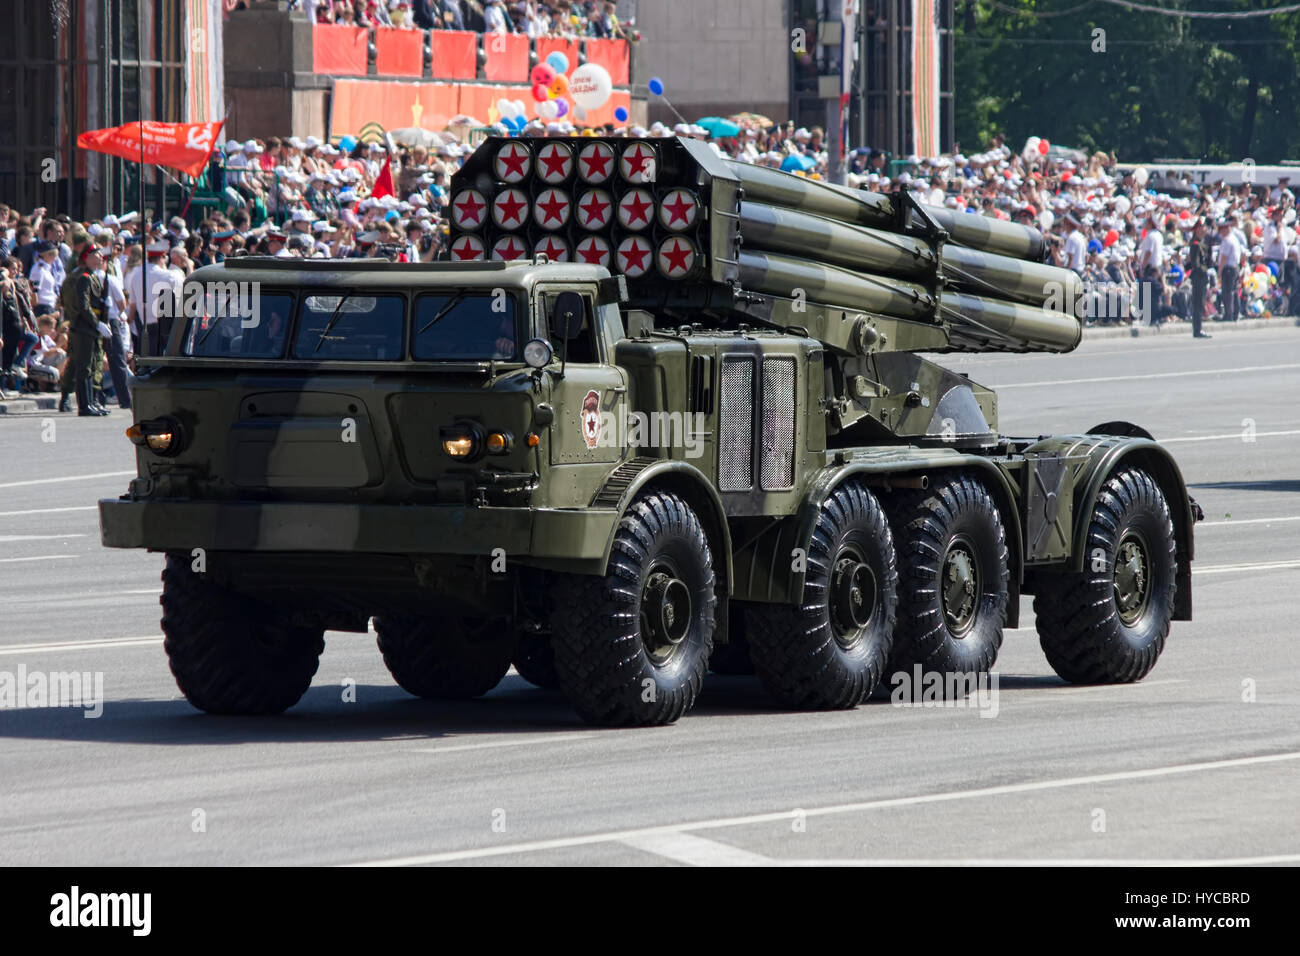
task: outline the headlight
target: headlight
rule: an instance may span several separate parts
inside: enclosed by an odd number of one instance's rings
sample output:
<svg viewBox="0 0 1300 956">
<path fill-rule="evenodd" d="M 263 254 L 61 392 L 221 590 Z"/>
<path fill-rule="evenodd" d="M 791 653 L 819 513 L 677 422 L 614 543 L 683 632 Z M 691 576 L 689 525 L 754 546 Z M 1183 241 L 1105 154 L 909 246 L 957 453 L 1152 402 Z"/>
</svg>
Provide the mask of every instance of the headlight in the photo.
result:
<svg viewBox="0 0 1300 956">
<path fill-rule="evenodd" d="M 511 449 L 513 445 L 513 439 L 510 433 L 504 430 L 491 432 L 487 437 L 485 444 L 488 454 L 498 455 L 507 454 Z"/>
<path fill-rule="evenodd" d="M 440 428 L 440 438 L 444 452 L 450 457 L 460 460 L 470 460 L 478 456 L 482 448 L 481 431 L 471 423 L 464 423 Z"/>
<path fill-rule="evenodd" d="M 178 453 L 183 445 L 182 431 L 178 422 L 170 417 L 165 417 L 136 423 L 126 429 L 126 435 L 135 445 L 144 447 L 161 456 L 169 456 Z"/>
</svg>

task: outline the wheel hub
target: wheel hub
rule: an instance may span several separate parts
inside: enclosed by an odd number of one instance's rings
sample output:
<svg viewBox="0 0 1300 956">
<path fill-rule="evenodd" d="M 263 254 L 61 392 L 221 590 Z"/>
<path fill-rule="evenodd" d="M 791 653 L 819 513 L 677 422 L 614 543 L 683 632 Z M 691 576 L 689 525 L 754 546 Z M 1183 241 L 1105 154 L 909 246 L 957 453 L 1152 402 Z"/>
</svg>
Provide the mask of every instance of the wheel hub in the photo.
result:
<svg viewBox="0 0 1300 956">
<path fill-rule="evenodd" d="M 874 613 L 877 600 L 877 588 L 875 576 L 869 565 L 861 561 L 856 555 L 846 554 L 835 561 L 832 573 L 830 593 L 832 617 L 836 639 L 845 647 L 856 639 L 859 631 L 869 623 Z"/>
<path fill-rule="evenodd" d="M 692 614 L 692 606 L 690 590 L 685 582 L 664 570 L 655 570 L 648 576 L 642 593 L 641 608 L 642 639 L 649 656 L 654 663 L 661 664 L 667 661 L 689 633 Z"/>
<path fill-rule="evenodd" d="M 1141 540 L 1135 535 L 1129 534 L 1122 539 L 1116 554 L 1114 574 L 1114 594 L 1119 617 L 1126 626 L 1131 626 L 1140 618 L 1148 603 L 1150 572 L 1146 551 Z"/>
<path fill-rule="evenodd" d="M 950 546 L 944 558 L 939 585 L 942 604 L 946 622 L 950 631 L 957 637 L 963 637 L 970 630 L 975 618 L 979 600 L 979 578 L 978 569 L 972 547 L 964 541 L 957 541 Z"/>
</svg>

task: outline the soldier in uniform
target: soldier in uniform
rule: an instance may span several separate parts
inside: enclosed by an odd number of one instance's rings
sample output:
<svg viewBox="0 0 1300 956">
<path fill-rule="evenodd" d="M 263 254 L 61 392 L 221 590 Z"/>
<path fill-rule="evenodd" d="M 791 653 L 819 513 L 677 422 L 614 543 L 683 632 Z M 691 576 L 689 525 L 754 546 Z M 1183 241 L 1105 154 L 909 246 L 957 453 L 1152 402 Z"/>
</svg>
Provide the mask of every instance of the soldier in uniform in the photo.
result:
<svg viewBox="0 0 1300 956">
<path fill-rule="evenodd" d="M 68 374 L 75 391 L 79 416 L 103 416 L 109 414 L 107 409 L 94 403 L 92 373 L 97 347 L 101 347 L 98 309 L 102 310 L 103 296 L 102 282 L 95 273 L 104 266 L 103 257 L 94 245 L 89 243 L 82 249 L 80 264 L 68 276 L 60 290 L 60 301 L 69 323 L 69 345 Z"/>
<path fill-rule="evenodd" d="M 1206 235 L 1206 227 L 1204 219 L 1198 219 L 1194 226 L 1193 237 L 1188 249 L 1187 267 L 1191 282 L 1191 317 L 1194 338 L 1211 338 L 1210 334 L 1202 331 L 1207 295 L 1209 270 L 1211 266 L 1211 256 L 1209 244 Z"/>
</svg>

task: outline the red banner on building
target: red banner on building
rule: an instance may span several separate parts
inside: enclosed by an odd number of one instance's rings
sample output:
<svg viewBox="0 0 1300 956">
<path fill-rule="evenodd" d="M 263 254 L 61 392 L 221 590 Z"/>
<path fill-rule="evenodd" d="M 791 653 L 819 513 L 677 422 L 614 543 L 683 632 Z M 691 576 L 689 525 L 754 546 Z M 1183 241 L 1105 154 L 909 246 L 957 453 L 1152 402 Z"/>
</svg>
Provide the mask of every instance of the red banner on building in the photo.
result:
<svg viewBox="0 0 1300 956">
<path fill-rule="evenodd" d="M 392 28 L 376 28 L 375 33 L 376 59 L 376 72 L 382 75 L 423 76 L 423 31 L 407 30 Z"/>
<path fill-rule="evenodd" d="M 529 77 L 529 37 L 519 34 L 492 33 L 485 36 L 485 75 L 488 80 L 506 82 L 525 82 Z"/>
<path fill-rule="evenodd" d="M 173 168 L 192 176 L 199 176 L 208 162 L 224 120 L 210 123 L 178 124 L 157 122 L 131 123 L 119 127 L 82 132 L 76 142 L 79 148 L 103 153 L 132 161 Z M 143 146 L 141 128 L 143 124 Z"/>
<path fill-rule="evenodd" d="M 474 79 L 477 75 L 477 42 L 478 34 L 466 31 L 445 31 L 436 30 L 430 31 L 432 59 L 432 75 L 440 79 Z"/>
<path fill-rule="evenodd" d="M 627 41 L 619 39 L 587 39 L 586 44 L 587 62 L 604 66 L 609 73 L 613 84 L 626 86 L 629 82 L 629 47 Z M 539 59 L 544 59 L 539 52 Z"/>
<path fill-rule="evenodd" d="M 316 23 L 312 27 L 313 71 L 319 74 L 340 75 L 366 75 L 368 62 L 368 28 Z"/>
</svg>

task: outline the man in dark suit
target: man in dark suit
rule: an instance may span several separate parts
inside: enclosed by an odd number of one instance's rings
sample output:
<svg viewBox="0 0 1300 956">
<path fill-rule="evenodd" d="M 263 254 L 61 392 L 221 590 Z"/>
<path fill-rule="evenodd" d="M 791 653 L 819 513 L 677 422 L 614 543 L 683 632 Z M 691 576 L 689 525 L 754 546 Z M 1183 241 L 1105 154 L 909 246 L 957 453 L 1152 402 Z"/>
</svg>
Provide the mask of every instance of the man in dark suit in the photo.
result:
<svg viewBox="0 0 1300 956">
<path fill-rule="evenodd" d="M 1212 336 L 1202 331 L 1202 323 L 1204 318 L 1209 276 L 1212 260 L 1208 241 L 1206 235 L 1206 225 L 1204 219 L 1198 219 L 1194 225 L 1193 236 L 1188 248 L 1187 267 L 1191 282 L 1191 317 L 1194 338 L 1208 338 Z"/>
</svg>

